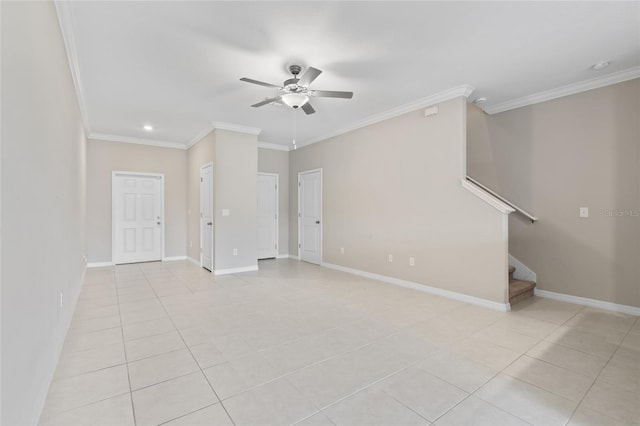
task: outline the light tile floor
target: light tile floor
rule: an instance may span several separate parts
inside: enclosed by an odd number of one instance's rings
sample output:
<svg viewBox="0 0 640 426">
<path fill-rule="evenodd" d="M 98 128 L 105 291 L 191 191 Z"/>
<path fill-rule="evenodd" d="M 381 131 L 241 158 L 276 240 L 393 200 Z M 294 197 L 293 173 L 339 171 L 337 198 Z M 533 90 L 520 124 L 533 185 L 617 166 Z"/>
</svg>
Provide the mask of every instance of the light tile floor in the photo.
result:
<svg viewBox="0 0 640 426">
<path fill-rule="evenodd" d="M 187 262 L 149 263 L 88 270 L 74 317 L 40 423 L 50 425 L 232 425 L 471 425 L 640 425 L 640 319 L 633 317 L 535 297 L 519 305 L 511 313 L 503 313 L 290 260 L 260 261 L 260 272 L 217 277 Z"/>
</svg>

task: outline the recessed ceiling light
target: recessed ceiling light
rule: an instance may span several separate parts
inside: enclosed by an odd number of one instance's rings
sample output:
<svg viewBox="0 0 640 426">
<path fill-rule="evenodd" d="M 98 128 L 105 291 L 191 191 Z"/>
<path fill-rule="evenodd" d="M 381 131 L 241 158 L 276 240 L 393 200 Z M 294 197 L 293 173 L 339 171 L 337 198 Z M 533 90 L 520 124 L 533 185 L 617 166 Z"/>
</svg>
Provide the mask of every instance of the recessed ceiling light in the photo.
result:
<svg viewBox="0 0 640 426">
<path fill-rule="evenodd" d="M 599 70 L 603 69 L 609 65 L 609 62 L 607 61 L 602 61 L 593 65 L 592 68 L 594 70 Z"/>
<path fill-rule="evenodd" d="M 487 98 L 483 97 L 478 97 L 480 98 L 476 98 L 473 102 L 475 104 L 482 104 L 486 102 L 487 100 Z"/>
<path fill-rule="evenodd" d="M 143 128 L 145 131 L 152 131 L 153 129 L 154 128 L 150 125 L 144 125 Z"/>
</svg>

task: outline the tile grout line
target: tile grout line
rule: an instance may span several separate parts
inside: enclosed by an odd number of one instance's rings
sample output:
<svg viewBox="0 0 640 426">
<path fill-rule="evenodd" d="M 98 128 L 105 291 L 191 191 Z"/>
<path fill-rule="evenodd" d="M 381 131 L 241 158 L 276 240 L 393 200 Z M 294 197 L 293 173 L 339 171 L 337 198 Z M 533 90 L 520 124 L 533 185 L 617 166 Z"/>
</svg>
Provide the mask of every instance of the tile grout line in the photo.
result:
<svg viewBox="0 0 640 426">
<path fill-rule="evenodd" d="M 563 396 L 522 379 L 503 373 L 505 374 L 513 379 L 551 394 L 558 397 L 576 404 L 571 414 L 565 423 L 565 426 L 575 414 L 580 405 L 610 361 L 615 353 L 619 349 L 620 345 L 617 345 L 616 349 L 610 356 L 606 363 L 594 379 L 590 386 L 582 397 L 578 402 L 569 399 Z M 583 307 L 566 320 L 560 324 L 556 328 L 551 334 L 557 330 L 579 314 L 581 312 L 587 308 Z M 574 348 L 557 343 L 544 340 L 548 335 L 541 340 L 547 343 L 559 345 L 585 354 L 594 356 L 598 358 L 602 358 Z M 511 365 L 523 357 L 529 355 L 525 352 L 495 375 L 491 380 Z M 564 367 L 558 366 L 552 363 L 534 358 L 539 361 L 544 362 L 555 367 L 563 369 L 570 372 L 584 376 L 578 373 L 576 373 Z M 492 403 L 481 398 L 482 397 L 475 396 L 483 401 L 495 407 Z M 472 393 L 474 394 L 488 383 L 488 381 Z M 624 336 L 626 337 L 631 331 L 632 325 Z M 510 414 L 519 418 L 520 417 L 512 413 L 508 413 Z M 496 407 L 496 408 L 500 409 L 500 407 Z"/>
<path fill-rule="evenodd" d="M 209 386 L 217 400 L 233 424 L 235 425 L 235 423 L 225 406 L 210 382 L 196 358 L 193 354 L 190 347 L 187 344 L 182 334 L 178 328 L 175 324 L 170 314 L 158 296 L 157 296 L 163 309 L 176 330 L 186 348 L 189 352 L 192 358 L 198 367 L 200 372 Z M 202 407 L 197 410 L 187 413 L 173 419 L 171 419 L 164 423 L 168 422 L 187 415 L 192 414 L 207 407 Z M 155 288 L 152 288 L 152 291 L 157 295 Z M 189 291 L 194 294 L 190 288 Z M 175 276 L 172 272 L 170 273 Z M 176 379 L 174 378 L 169 380 Z"/>
<path fill-rule="evenodd" d="M 573 417 L 578 409 L 582 404 L 584 400 L 596 383 L 613 358 L 620 348 L 622 343 L 631 332 L 632 329 L 636 322 L 639 321 L 638 317 L 631 325 L 620 342 L 612 353 L 609 358 L 591 384 L 578 403 L 574 409 L 571 415 L 565 424 L 566 426 Z M 596 410 L 593 410 L 607 417 L 612 418 L 610 415 L 602 413 Z M 617 417 L 613 419 L 618 420 Z"/>
<path fill-rule="evenodd" d="M 117 281 L 118 279 L 115 273 L 115 264 L 112 268 L 114 269 L 114 282 L 116 286 L 116 298 L 118 302 L 118 309 L 120 320 L 120 327 L 122 339 L 123 348 L 127 372 L 127 376 L 129 385 L 129 393 L 131 404 L 132 413 L 134 422 L 134 426 L 137 425 L 137 421 L 134 403 L 133 398 L 133 394 L 130 375 L 128 358 L 127 353 L 124 335 L 124 326 L 122 322 L 122 314 L 120 306 L 119 297 L 117 290 Z"/>
<path fill-rule="evenodd" d="M 563 398 L 563 397 L 540 387 L 515 377 L 508 375 L 504 371 L 523 357 L 527 355 L 528 350 L 542 342 L 546 337 L 554 332 L 585 308 L 581 307 L 576 313 L 560 324 L 555 324 L 556 328 L 546 336 L 541 338 L 526 351 L 522 353 L 511 362 L 501 369 L 497 371 L 494 375 L 473 391 L 469 393 L 467 397 L 454 406 L 452 407 L 436 419 L 433 421 L 435 422 L 444 416 L 471 396 L 473 396 L 499 410 L 517 418 L 528 424 L 532 424 L 517 415 L 505 410 L 482 398 L 476 395 L 476 393 L 499 375 L 504 374 L 514 379 L 526 384 L 537 388 Z M 532 318 L 539 321 L 537 318 Z M 563 367 L 555 366 L 561 368 Z"/>
<path fill-rule="evenodd" d="M 399 327 L 394 327 L 394 332 L 352 349 L 318 361 L 316 362 L 281 375 L 271 380 L 251 387 L 244 390 L 225 399 L 228 399 L 249 391 L 272 382 L 276 380 L 288 377 L 297 372 L 313 366 L 339 356 L 354 352 L 364 347 L 368 346 L 385 339 L 386 338 L 403 332 L 407 332 L 407 329 L 416 323 L 415 321 L 408 325 L 404 325 Z M 559 324 L 555 323 L 556 327 L 552 332 L 541 338 L 527 350 L 521 352 L 519 356 L 513 361 L 501 370 L 500 370 L 475 390 L 467 395 L 466 397 L 444 413 L 437 419 L 439 419 L 444 415 L 463 402 L 468 399 L 469 396 L 475 394 L 480 389 L 511 365 L 524 357 L 531 348 L 543 342 L 551 344 L 557 344 L 560 346 L 567 347 L 578 352 L 587 353 L 577 349 L 554 342 L 550 342 L 545 340 L 548 336 L 564 325 L 586 308 L 582 307 L 573 314 L 570 318 Z M 347 395 L 329 404 L 310 415 L 295 422 L 299 423 L 310 417 L 311 417 L 320 413 L 324 414 L 323 410 L 336 404 L 362 391 L 375 385 L 381 381 L 386 379 L 416 365 L 419 361 L 416 362 L 409 365 L 394 372 L 350 393 Z M 177 331 L 186 347 L 189 351 L 193 359 L 195 359 L 189 345 L 188 346 L 180 330 L 176 326 L 171 315 L 162 301 L 162 298 L 158 294 L 153 286 L 149 285 L 154 294 L 156 294 L 155 299 L 159 300 L 165 312 L 168 316 L 169 321 L 173 324 L 175 331 Z M 621 346 L 621 343 L 616 346 L 615 350 L 611 355 L 598 375 L 591 385 L 574 410 L 569 420 L 571 419 L 586 396 L 604 370 Z M 196 363 L 199 369 L 204 376 L 213 392 L 223 408 L 228 417 L 233 421 L 223 404 L 222 401 L 204 373 L 204 371 L 196 359 Z M 285 342 L 281 342 L 275 345 L 260 349 L 253 352 L 257 353 L 265 351 L 273 347 L 303 339 L 316 333 L 312 332 L 307 335 L 302 336 L 291 339 Z M 123 330 L 124 326 L 122 323 L 122 312 L 120 309 L 119 296 L 116 289 L 116 296 L 118 299 L 118 309 L 120 320 L 121 335 L 123 340 L 123 346 L 125 342 Z M 517 380 L 562 398 L 567 399 L 561 396 L 520 379 L 513 377 Z M 127 369 L 129 380 L 129 394 L 131 395 L 133 391 L 131 388 L 131 384 L 129 375 L 128 366 L 129 362 L 126 353 L 126 344 L 125 347 L 125 362 L 127 365 Z M 141 360 L 163 355 L 164 354 L 182 350 L 182 348 L 153 355 L 139 359 Z M 537 360 L 564 370 L 571 371 L 565 368 L 546 361 L 535 358 Z M 215 403 L 201 408 L 190 413 L 187 413 L 176 418 L 180 418 L 185 416 L 202 410 L 210 406 L 215 405 Z M 327 331 L 338 328 L 345 324 L 341 324 L 324 330 L 321 333 L 329 332 Z M 633 331 L 633 323 L 625 335 L 622 341 Z M 410 410 L 416 412 L 406 405 L 392 396 L 390 397 L 395 400 Z M 249 285 L 254 285 L 254 283 L 240 277 L 237 277 Z M 506 411 L 480 398 L 481 400 L 498 409 L 499 410 L 506 412 Z M 166 270 L 171 274 L 177 277 L 182 282 L 183 280 L 170 270 Z M 192 295 L 198 293 L 186 286 L 189 291 Z M 452 312 L 462 308 L 459 306 L 446 312 Z M 359 322 L 361 320 L 355 320 L 353 321 L 347 321 L 347 324 Z M 85 333 L 87 334 L 102 331 L 104 330 L 96 330 Z M 476 335 L 481 331 L 477 331 L 468 336 L 471 337 Z M 288 304 L 294 303 L 288 300 L 284 300 Z M 455 385 L 450 383 L 444 379 L 440 379 L 452 385 L 458 387 Z M 144 336 L 144 337 L 131 340 L 136 340 L 152 336 Z M 502 348 L 502 346 L 492 342 L 491 343 Z M 117 286 L 117 279 L 114 274 L 114 278 Z M 213 364 L 213 366 L 224 364 L 224 363 Z M 133 324 L 141 323 L 146 321 L 139 321 Z M 138 301 L 130 301 L 126 303 L 133 303 Z M 496 320 L 489 325 L 491 325 L 500 320 Z M 152 386 L 158 383 L 154 383 L 147 386 Z M 114 366 L 102 368 L 104 369 L 114 367 Z M 132 410 L 134 409 L 132 399 Z M 160 333 L 155 335 L 166 334 L 164 333 Z M 172 380 L 176 378 L 165 380 L 167 381 Z M 173 295 L 167 295 L 168 298 Z M 135 420 L 135 411 L 134 413 L 134 422 Z M 169 422 L 176 419 L 168 420 Z M 143 275 L 147 275 L 142 271 Z M 143 301 L 147 299 L 142 299 L 140 301 Z M 200 328 L 200 325 L 195 326 Z M 103 369 L 93 370 L 98 371 Z M 96 403 L 94 402 L 85 405 Z M 637 318 L 635 322 L 639 321 Z M 124 395 L 125 394 L 121 394 L 117 396 Z M 393 308 L 389 308 L 390 311 Z M 117 328 L 116 326 L 111 328 Z M 225 363 L 230 361 L 229 359 Z M 187 374 L 193 374 L 192 372 Z M 295 385 L 291 385 L 295 388 Z M 538 318 L 532 317 L 534 319 Z M 433 376 L 430 372 L 429 374 Z M 428 319 L 424 321 L 430 320 Z M 87 372 L 86 374 L 91 372 Z"/>
<path fill-rule="evenodd" d="M 114 395 L 104 398 L 93 401 L 77 406 L 56 412 L 51 414 L 60 415 L 58 414 L 69 412 L 78 409 L 101 402 L 107 401 L 107 400 L 124 395 L 129 394 L 131 399 L 131 390 L 129 385 L 129 392 L 125 392 Z M 123 341 L 123 352 L 125 356 L 125 363 L 118 364 L 100 368 L 79 374 L 71 376 L 58 379 L 59 380 L 63 380 L 70 379 L 82 376 L 93 373 L 97 371 L 101 371 L 116 367 L 118 367 L 126 364 L 126 351 L 124 347 L 124 339 Z M 115 276 L 116 275 L 112 274 L 112 280 L 115 280 Z M 112 327 L 108 329 L 115 329 L 119 327 Z M 100 347 L 95 347 L 91 349 L 99 348 Z M 118 343 L 114 343 L 114 345 Z M 135 422 L 135 416 L 134 419 Z"/>
</svg>

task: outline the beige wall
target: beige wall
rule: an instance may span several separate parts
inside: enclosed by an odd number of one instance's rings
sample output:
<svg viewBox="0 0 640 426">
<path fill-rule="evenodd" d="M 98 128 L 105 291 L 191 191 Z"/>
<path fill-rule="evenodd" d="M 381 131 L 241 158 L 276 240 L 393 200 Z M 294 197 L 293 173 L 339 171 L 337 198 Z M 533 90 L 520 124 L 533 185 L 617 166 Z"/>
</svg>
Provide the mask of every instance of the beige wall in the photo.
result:
<svg viewBox="0 0 640 426">
<path fill-rule="evenodd" d="M 215 258 L 215 267 L 216 271 L 257 266 L 257 136 L 248 134 L 218 129 L 215 134 L 214 189 L 214 198 Z M 222 216 L 222 209 L 230 209 L 230 216 Z M 238 256 L 233 255 L 233 248 L 238 248 Z"/>
<path fill-rule="evenodd" d="M 468 168 L 471 175 L 539 217 L 541 221 L 532 225 L 515 214 L 510 219 L 510 253 L 537 273 L 538 288 L 556 292 L 640 307 L 640 109 L 640 79 L 630 81 L 490 116 L 473 107 L 469 108 Z M 635 216 L 611 217 L 606 211 L 633 211 Z M 579 218 L 579 207 L 589 207 L 590 218 Z"/>
<path fill-rule="evenodd" d="M 1 2 L 1 120 L 2 244 L 1 359 L 2 413 L 0 423 L 7 425 L 37 424 L 73 312 L 85 270 L 85 156 L 86 142 L 72 80 L 53 2 Z M 63 292 L 63 308 L 59 309 L 59 292 Z"/>
<path fill-rule="evenodd" d="M 212 131 L 191 147 L 190 147 L 187 153 L 188 163 L 188 180 L 187 184 L 188 188 L 188 232 L 187 241 L 188 245 L 187 252 L 192 261 L 200 264 L 200 168 L 205 165 L 210 163 L 214 163 L 215 151 L 215 131 Z M 215 244 L 214 246 L 214 259 L 215 257 Z"/>
<path fill-rule="evenodd" d="M 289 252 L 289 158 L 289 152 L 285 151 L 259 148 L 258 151 L 258 172 L 274 173 L 279 175 L 278 199 L 279 201 L 278 211 L 279 209 L 278 228 L 279 235 L 278 242 L 278 255 L 287 255 Z"/>
<path fill-rule="evenodd" d="M 256 267 L 257 263 L 257 136 L 225 130 L 215 129 L 188 150 L 188 177 L 189 211 L 188 232 L 189 256 L 199 263 L 200 231 L 199 215 L 200 209 L 200 167 L 208 163 L 213 163 L 214 237 L 214 269 L 218 272 L 238 268 Z M 222 216 L 222 209 L 229 209 L 230 216 Z M 238 249 L 238 256 L 233 255 L 233 248 Z"/>
<path fill-rule="evenodd" d="M 187 155 L 185 150 L 89 139 L 87 151 L 87 253 L 89 262 L 110 262 L 112 258 L 112 171 L 123 171 L 153 173 L 163 173 L 165 182 L 165 257 L 186 256 L 187 215 L 186 211 L 187 201 L 186 186 L 187 166 Z"/>
<path fill-rule="evenodd" d="M 290 253 L 297 255 L 297 177 L 300 171 L 323 168 L 323 216 L 324 262 L 415 282 L 505 304 L 507 284 L 506 256 L 507 252 L 506 217 L 461 186 L 462 164 L 464 152 L 466 104 L 465 99 L 459 98 L 440 104 L 438 116 L 426 118 L 420 110 L 357 130 L 290 152 L 290 219 Z M 409 266 L 409 256 L 415 257 L 415 266 Z M 394 263 L 388 263 L 388 254 L 394 254 Z M 345 247 L 345 253 L 340 255 L 340 247 Z"/>
</svg>

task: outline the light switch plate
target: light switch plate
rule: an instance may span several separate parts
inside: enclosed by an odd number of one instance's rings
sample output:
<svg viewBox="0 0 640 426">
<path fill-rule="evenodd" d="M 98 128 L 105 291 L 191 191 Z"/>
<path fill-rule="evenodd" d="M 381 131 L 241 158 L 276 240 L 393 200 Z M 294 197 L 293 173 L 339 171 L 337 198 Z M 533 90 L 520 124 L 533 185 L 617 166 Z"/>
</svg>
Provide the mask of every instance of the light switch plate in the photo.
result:
<svg viewBox="0 0 640 426">
<path fill-rule="evenodd" d="M 581 218 L 585 218 L 589 217 L 589 211 L 588 207 L 580 207 L 579 214 Z"/>
<path fill-rule="evenodd" d="M 222 209 L 222 216 L 230 216 L 230 209 Z"/>
</svg>

